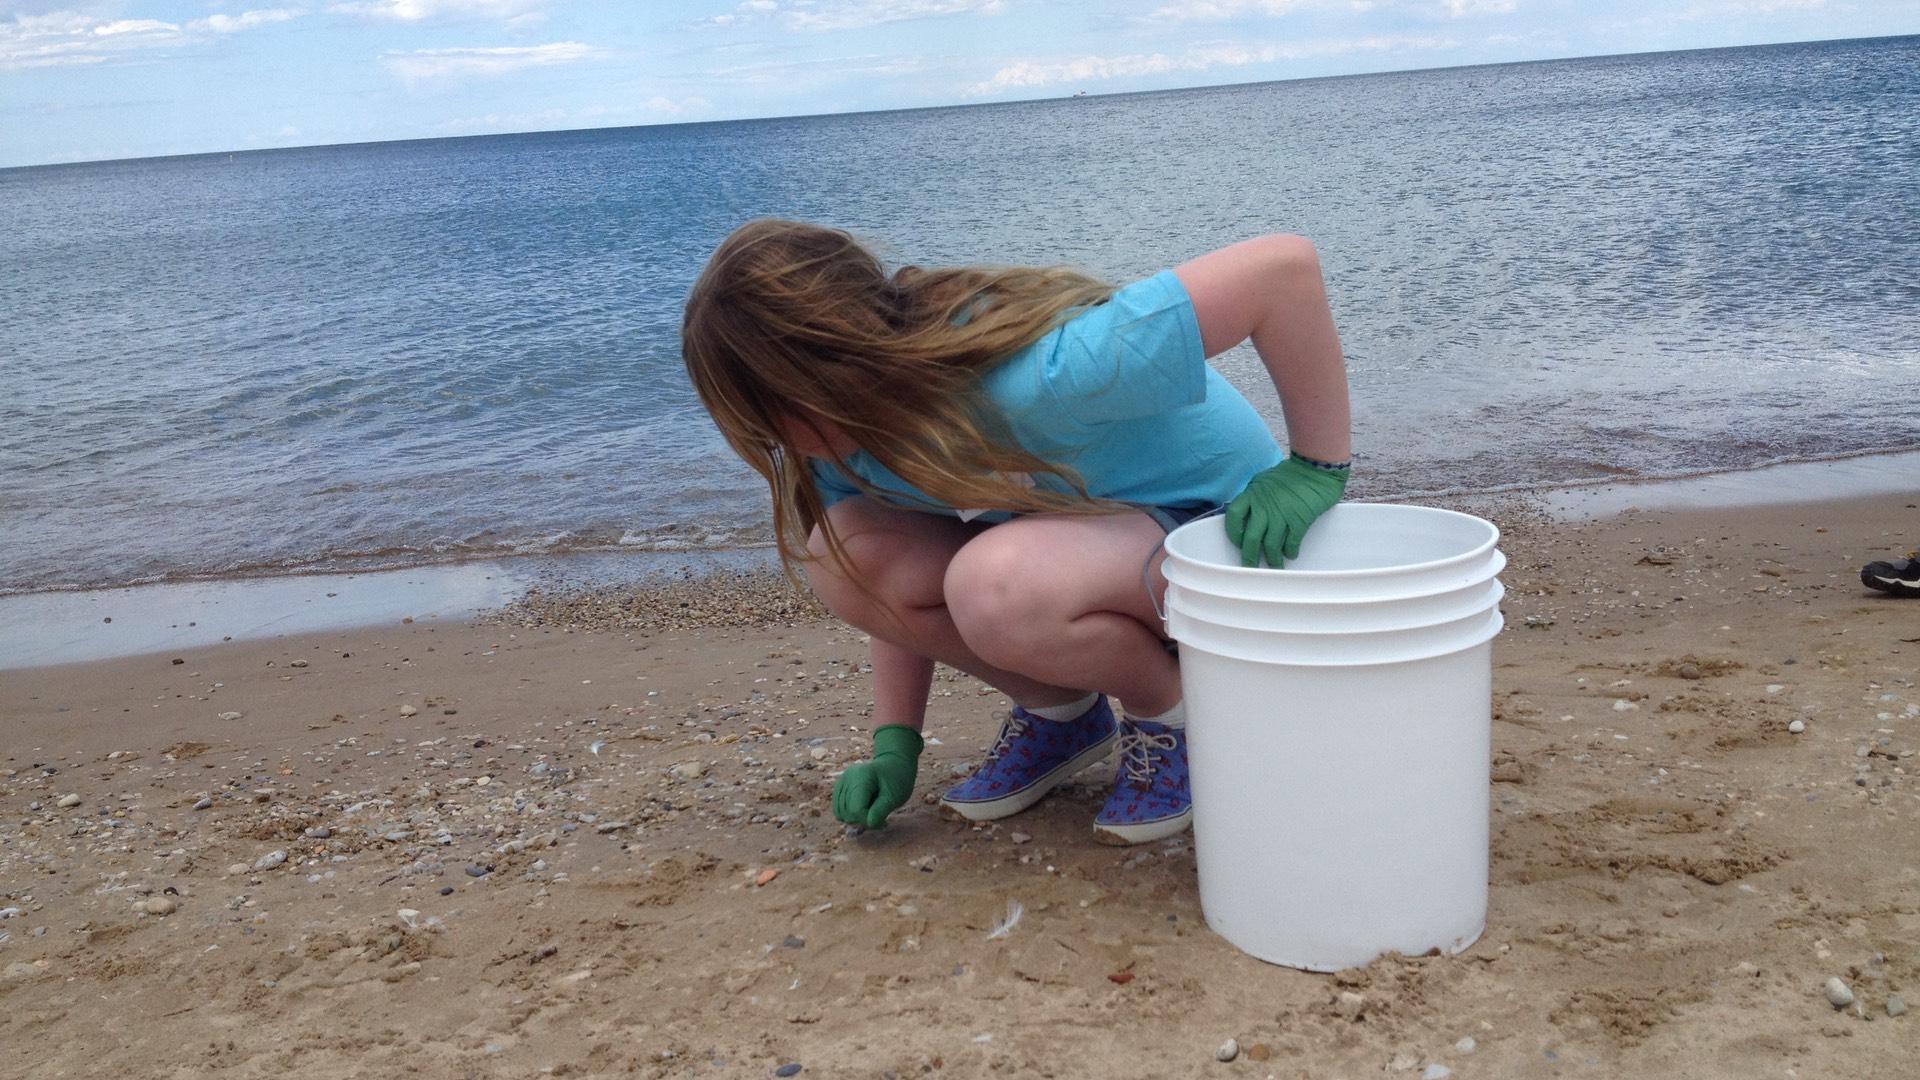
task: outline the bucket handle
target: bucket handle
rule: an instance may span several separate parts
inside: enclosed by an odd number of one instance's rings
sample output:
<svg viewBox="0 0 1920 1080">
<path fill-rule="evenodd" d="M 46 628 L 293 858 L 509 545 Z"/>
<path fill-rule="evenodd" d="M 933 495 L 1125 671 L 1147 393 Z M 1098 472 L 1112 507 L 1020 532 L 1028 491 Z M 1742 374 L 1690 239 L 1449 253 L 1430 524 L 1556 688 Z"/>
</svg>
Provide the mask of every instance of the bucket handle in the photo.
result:
<svg viewBox="0 0 1920 1080">
<path fill-rule="evenodd" d="M 1163 629 L 1167 626 L 1168 613 L 1156 596 L 1151 584 L 1151 572 L 1154 561 L 1164 550 L 1170 531 L 1148 554 L 1142 566 L 1141 575 L 1141 585 Z M 1225 514 L 1226 506 L 1222 505 L 1195 516 L 1184 524 L 1190 524 L 1213 516 Z"/>
</svg>

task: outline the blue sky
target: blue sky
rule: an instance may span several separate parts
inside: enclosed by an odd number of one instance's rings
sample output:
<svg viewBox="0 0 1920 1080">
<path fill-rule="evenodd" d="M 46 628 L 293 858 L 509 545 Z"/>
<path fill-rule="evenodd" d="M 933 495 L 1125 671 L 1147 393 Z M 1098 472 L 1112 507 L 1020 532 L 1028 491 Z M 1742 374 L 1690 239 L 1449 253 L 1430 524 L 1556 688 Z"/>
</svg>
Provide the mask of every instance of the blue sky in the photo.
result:
<svg viewBox="0 0 1920 1080">
<path fill-rule="evenodd" d="M 971 103 L 1561 57 L 1920 32 L 1920 0 L 1116 0 L 751 0 L 628 2 L 613 0 L 109 0 L 0 0 L 0 166 L 270 147 Z"/>
</svg>

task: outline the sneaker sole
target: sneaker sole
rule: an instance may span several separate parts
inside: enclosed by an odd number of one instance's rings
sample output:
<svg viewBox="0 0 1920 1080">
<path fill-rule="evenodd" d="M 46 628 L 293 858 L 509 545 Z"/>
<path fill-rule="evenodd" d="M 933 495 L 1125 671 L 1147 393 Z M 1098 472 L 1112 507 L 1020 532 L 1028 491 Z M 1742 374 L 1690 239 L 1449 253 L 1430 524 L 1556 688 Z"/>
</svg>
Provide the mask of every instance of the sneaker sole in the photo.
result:
<svg viewBox="0 0 1920 1080">
<path fill-rule="evenodd" d="M 1909 597 L 1920 597 L 1920 581 L 1910 581 L 1900 578 L 1890 578 L 1863 572 L 1861 576 L 1862 583 L 1869 588 L 1896 596 Z"/>
<path fill-rule="evenodd" d="M 1026 789 L 993 800 L 958 802 L 942 799 L 941 807 L 968 821 L 986 821 L 997 820 L 1020 813 L 1036 804 L 1054 789 L 1080 771 L 1106 758 L 1118 736 L 1118 729 L 1044 775 Z"/>
<path fill-rule="evenodd" d="M 1189 828 L 1192 822 L 1192 811 L 1190 807 L 1186 812 L 1174 817 L 1152 822 L 1128 825 L 1094 823 L 1095 840 L 1101 843 L 1116 846 L 1128 846 L 1146 843 L 1173 836 Z"/>
</svg>

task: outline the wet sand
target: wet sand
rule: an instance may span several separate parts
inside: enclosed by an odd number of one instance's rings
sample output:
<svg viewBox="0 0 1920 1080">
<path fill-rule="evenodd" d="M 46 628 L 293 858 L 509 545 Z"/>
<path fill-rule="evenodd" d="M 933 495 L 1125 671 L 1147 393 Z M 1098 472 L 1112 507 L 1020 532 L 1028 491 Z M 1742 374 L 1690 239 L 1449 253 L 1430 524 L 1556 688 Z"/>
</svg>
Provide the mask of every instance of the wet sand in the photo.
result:
<svg viewBox="0 0 1920 1080">
<path fill-rule="evenodd" d="M 1920 1020 L 1887 1015 L 1894 997 L 1920 998 L 1919 604 L 1864 591 L 1856 568 L 1920 544 L 1920 511 L 1908 497 L 1756 508 L 1662 509 L 1569 526 L 1510 503 L 1485 509 L 1507 530 L 1507 628 L 1495 646 L 1492 907 L 1487 935 L 1460 957 L 1385 957 L 1365 968 L 1321 976 L 1262 965 L 1211 935 L 1200 916 L 1190 837 L 1126 850 L 1094 844 L 1088 827 L 1111 773 L 1098 766 L 1028 813 L 981 829 L 942 819 L 928 801 L 983 750 L 1003 698 L 944 670 L 936 684 L 918 800 L 882 832 L 849 837 L 827 811 L 832 774 L 866 751 L 865 641 L 762 574 L 539 600 L 483 626 L 449 619 L 190 646 L 171 652 L 0 673 L 0 1076 L 766 1076 L 797 1063 L 805 1076 L 1619 1077 L 1910 1077 Z M 1837 1010 L 1822 993 L 1830 976 L 1846 982 L 1859 1008 Z M 1005 938 L 987 937 L 1013 900 L 1026 914 Z"/>
</svg>

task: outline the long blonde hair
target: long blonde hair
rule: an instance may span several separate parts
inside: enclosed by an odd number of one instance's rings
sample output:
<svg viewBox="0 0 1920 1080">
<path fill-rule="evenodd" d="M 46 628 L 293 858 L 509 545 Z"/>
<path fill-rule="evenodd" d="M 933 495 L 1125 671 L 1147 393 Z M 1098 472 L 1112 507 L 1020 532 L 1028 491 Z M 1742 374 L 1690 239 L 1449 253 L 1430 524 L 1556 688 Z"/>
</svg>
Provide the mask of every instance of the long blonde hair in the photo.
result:
<svg viewBox="0 0 1920 1080">
<path fill-rule="evenodd" d="M 1060 268 L 901 268 L 889 275 L 873 254 L 845 231 L 767 218 L 742 225 L 717 248 L 690 294 L 683 323 L 683 356 L 694 388 L 730 446 L 771 485 L 775 539 L 787 573 L 806 558 L 809 533 L 818 526 L 830 558 L 845 571 L 851 566 L 815 488 L 806 459 L 783 439 L 781 422 L 830 421 L 895 474 L 946 506 L 1006 509 L 1018 512 L 1100 512 L 1113 506 L 1091 498 L 1072 469 L 1045 461 L 1017 446 L 980 389 L 980 376 L 1081 309 L 1106 301 L 1113 288 L 1084 274 Z M 1059 477 L 1060 483 L 1029 486 L 1010 474 Z M 842 469 L 865 492 L 874 489 Z"/>
</svg>

